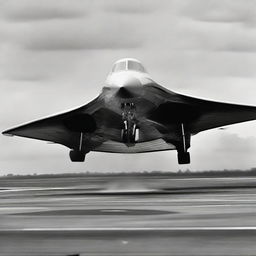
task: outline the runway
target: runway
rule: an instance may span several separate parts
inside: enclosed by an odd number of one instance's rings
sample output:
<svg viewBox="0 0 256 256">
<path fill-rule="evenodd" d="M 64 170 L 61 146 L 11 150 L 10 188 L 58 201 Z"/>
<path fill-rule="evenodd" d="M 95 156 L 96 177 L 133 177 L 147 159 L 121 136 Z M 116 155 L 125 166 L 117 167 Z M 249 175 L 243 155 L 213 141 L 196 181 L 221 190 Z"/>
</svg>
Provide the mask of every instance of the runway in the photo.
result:
<svg viewBox="0 0 256 256">
<path fill-rule="evenodd" d="M 256 249 L 256 179 L 252 177 L 246 178 L 196 178 L 130 177 L 101 177 L 73 177 L 41 178 L 37 177 L 0 179 L 0 255 L 109 255 L 245 255 L 255 255 Z"/>
</svg>

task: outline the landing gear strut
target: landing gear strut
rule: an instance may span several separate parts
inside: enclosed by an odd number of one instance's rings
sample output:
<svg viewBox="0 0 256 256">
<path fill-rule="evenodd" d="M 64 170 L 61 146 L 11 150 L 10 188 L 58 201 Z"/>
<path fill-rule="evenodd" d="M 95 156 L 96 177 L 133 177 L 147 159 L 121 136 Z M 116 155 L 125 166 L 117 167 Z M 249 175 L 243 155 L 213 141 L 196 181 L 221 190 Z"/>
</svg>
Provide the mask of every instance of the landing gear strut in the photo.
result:
<svg viewBox="0 0 256 256">
<path fill-rule="evenodd" d="M 124 143 L 129 145 L 131 146 L 135 144 L 135 142 L 139 140 L 139 129 L 137 126 L 135 118 L 135 107 L 134 103 L 122 103 L 121 108 L 123 111 L 122 115 L 123 123 L 123 127 L 121 131 L 121 138 Z"/>
<path fill-rule="evenodd" d="M 186 140 L 186 136 L 185 132 L 184 125 L 185 124 L 181 123 L 181 129 L 182 141 L 182 145 L 178 150 L 178 163 L 181 164 L 189 164 L 190 162 L 190 153 L 188 152 L 187 151 L 188 148 Z"/>
<path fill-rule="evenodd" d="M 71 161 L 74 162 L 84 162 L 85 158 L 85 154 L 86 155 L 84 151 L 83 150 L 83 134 L 81 131 L 80 136 L 79 142 L 79 146 L 78 150 L 76 149 L 71 150 L 69 154 L 70 158 Z"/>
</svg>

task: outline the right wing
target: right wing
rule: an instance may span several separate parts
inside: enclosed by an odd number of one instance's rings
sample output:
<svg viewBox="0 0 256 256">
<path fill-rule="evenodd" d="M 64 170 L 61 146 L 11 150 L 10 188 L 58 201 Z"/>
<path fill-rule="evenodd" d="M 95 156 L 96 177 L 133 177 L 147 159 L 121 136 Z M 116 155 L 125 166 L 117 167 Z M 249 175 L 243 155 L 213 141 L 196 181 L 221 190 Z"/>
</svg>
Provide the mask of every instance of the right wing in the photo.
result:
<svg viewBox="0 0 256 256">
<path fill-rule="evenodd" d="M 66 146 L 70 148 L 76 148 L 79 143 L 79 135 L 81 130 L 85 132 L 91 132 L 96 128 L 96 124 L 91 115 L 95 112 L 102 106 L 99 97 L 89 103 L 83 106 L 73 110 L 56 115 L 45 118 L 31 122 L 9 129 L 3 132 L 4 135 L 16 135 L 18 136 L 36 139 L 58 143 Z"/>
</svg>

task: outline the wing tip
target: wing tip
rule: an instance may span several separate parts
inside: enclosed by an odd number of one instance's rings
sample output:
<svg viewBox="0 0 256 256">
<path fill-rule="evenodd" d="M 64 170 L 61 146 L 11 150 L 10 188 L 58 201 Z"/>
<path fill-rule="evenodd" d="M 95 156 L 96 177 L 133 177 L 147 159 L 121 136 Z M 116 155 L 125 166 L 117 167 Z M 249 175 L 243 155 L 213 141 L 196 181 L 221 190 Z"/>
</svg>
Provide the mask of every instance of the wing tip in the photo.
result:
<svg viewBox="0 0 256 256">
<path fill-rule="evenodd" d="M 10 130 L 6 130 L 2 132 L 2 135 L 11 137 L 15 135 L 10 133 L 12 131 Z"/>
</svg>

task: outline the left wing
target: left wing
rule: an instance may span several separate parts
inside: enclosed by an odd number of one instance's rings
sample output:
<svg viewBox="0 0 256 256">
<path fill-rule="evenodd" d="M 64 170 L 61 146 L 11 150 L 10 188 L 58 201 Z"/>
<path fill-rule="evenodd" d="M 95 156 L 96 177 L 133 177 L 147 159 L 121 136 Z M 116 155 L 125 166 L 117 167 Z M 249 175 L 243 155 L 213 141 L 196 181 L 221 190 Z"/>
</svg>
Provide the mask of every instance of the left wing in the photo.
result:
<svg viewBox="0 0 256 256">
<path fill-rule="evenodd" d="M 200 99 L 187 96 L 179 94 L 172 92 L 161 86 L 157 85 L 156 87 L 151 87 L 151 91 L 152 90 L 161 95 L 164 100 L 162 104 L 159 105 L 157 109 L 152 112 L 149 118 L 163 124 L 177 124 L 182 122 L 186 124 L 189 131 L 193 134 L 206 130 L 219 127 L 237 123 L 254 120 L 256 119 L 256 107 L 243 105 L 224 103 Z"/>
<path fill-rule="evenodd" d="M 254 120 L 256 119 L 256 107 L 252 106 L 224 103 L 198 99 L 186 96 L 180 95 L 182 100 L 185 104 L 189 104 L 197 113 L 195 119 L 191 120 L 190 127 L 191 133 L 197 133 L 206 130 L 237 123 Z"/>
</svg>

